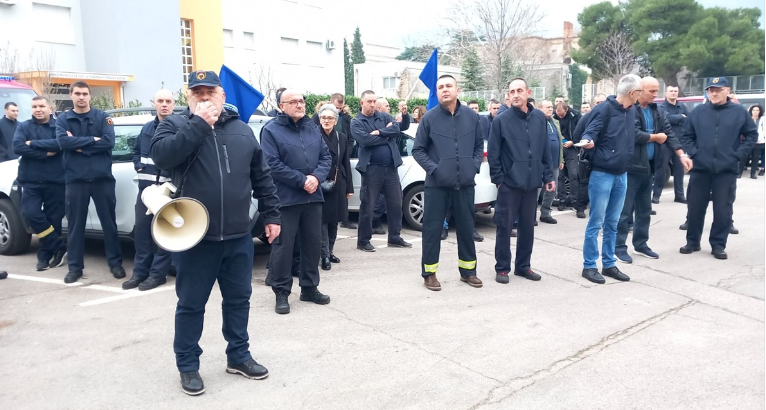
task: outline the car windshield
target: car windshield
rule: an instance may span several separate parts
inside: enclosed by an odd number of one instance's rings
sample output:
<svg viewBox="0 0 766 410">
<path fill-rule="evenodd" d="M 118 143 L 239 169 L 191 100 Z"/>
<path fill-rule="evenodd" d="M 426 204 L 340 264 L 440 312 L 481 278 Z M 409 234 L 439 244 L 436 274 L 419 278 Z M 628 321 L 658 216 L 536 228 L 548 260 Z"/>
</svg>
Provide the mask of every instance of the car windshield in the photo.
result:
<svg viewBox="0 0 766 410">
<path fill-rule="evenodd" d="M 16 89 L 0 88 L 0 107 L 4 107 L 7 102 L 13 102 L 19 107 L 19 113 L 18 120 L 23 121 L 32 118 L 32 110 L 31 112 L 32 99 L 37 95 L 32 89 Z"/>
<path fill-rule="evenodd" d="M 112 153 L 112 158 L 113 162 L 131 162 L 133 155 L 133 149 L 135 145 L 142 128 L 142 125 L 114 125 L 115 135 L 115 144 Z"/>
</svg>

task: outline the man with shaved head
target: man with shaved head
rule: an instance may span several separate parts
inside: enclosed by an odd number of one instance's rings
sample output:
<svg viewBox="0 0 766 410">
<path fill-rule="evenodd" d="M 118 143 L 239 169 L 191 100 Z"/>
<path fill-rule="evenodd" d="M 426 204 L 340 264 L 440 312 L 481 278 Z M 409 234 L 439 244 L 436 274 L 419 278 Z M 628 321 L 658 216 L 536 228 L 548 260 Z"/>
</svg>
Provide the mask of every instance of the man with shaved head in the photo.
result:
<svg viewBox="0 0 766 410">
<path fill-rule="evenodd" d="M 134 167 L 138 174 L 138 194 L 135 207 L 135 221 L 134 236 L 135 252 L 133 273 L 130 279 L 122 284 L 123 289 L 132 289 L 137 287 L 141 291 L 149 290 L 166 283 L 166 278 L 171 262 L 170 253 L 156 246 L 151 235 L 151 228 L 153 215 L 147 215 L 147 209 L 140 197 L 145 188 L 157 182 L 161 183 L 170 181 L 169 174 L 165 171 L 156 168 L 150 154 L 151 143 L 158 125 L 163 119 L 172 114 L 175 104 L 172 92 L 162 89 L 155 94 L 153 102 L 156 112 L 155 118 L 144 125 L 137 139 L 133 151 L 133 159 Z"/>
<path fill-rule="evenodd" d="M 628 222 L 635 210 L 635 219 L 632 240 L 634 254 L 656 260 L 660 256 L 647 245 L 651 216 L 652 176 L 661 159 L 660 151 L 666 144 L 678 156 L 686 168 L 690 168 L 691 161 L 686 157 L 682 147 L 671 126 L 664 111 L 659 109 L 655 101 L 659 88 L 659 83 L 654 77 L 644 77 L 641 81 L 641 92 L 635 105 L 636 110 L 636 136 L 634 149 L 627 168 L 627 189 L 623 206 L 618 225 L 615 252 L 617 259 L 624 263 L 632 263 L 632 258 L 627 251 Z"/>
</svg>

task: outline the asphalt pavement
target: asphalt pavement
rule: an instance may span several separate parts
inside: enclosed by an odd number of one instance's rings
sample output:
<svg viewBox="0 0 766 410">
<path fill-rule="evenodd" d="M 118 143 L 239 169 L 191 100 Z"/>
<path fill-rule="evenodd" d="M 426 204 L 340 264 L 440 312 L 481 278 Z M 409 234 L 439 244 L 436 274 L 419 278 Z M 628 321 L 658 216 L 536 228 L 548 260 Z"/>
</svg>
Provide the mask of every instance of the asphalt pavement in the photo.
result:
<svg viewBox="0 0 766 410">
<path fill-rule="evenodd" d="M 11 257 L 0 256 L 0 270 L 8 270 L 10 278 L 0 281 L 0 409 L 205 409 L 210 408 L 339 409 L 764 409 L 765 362 L 764 357 L 764 179 L 746 179 L 739 180 L 733 218 L 741 234 L 729 236 L 728 261 L 715 260 L 706 241 L 713 215 L 710 206 L 701 252 L 683 256 L 678 250 L 685 242 L 685 233 L 677 228 L 685 220 L 686 206 L 672 201 L 672 187 L 668 186 L 652 220 L 649 245 L 661 255 L 657 261 L 635 256 L 633 265 L 618 265 L 632 280 L 623 284 L 608 278 L 605 285 L 592 284 L 581 277 L 583 235 L 587 219 L 577 219 L 573 211 L 553 212 L 558 224 L 536 226 L 532 268 L 543 277 L 539 283 L 512 276 L 508 286 L 494 282 L 494 227 L 491 215 L 477 214 L 478 230 L 486 239 L 478 245 L 478 276 L 485 284 L 478 290 L 459 281 L 457 247 L 454 229 L 443 243 L 438 275 L 443 291 L 427 291 L 420 276 L 421 232 L 406 230 L 401 235 L 415 245 L 412 249 L 385 248 L 385 236 L 375 236 L 376 253 L 356 251 L 355 231 L 340 228 L 335 253 L 342 261 L 321 274 L 320 290 L 333 298 L 326 307 L 298 301 L 298 284 L 290 298 L 292 313 L 283 316 L 274 313 L 274 293 L 264 284 L 269 247 L 257 241 L 249 329 L 252 355 L 271 372 L 266 380 L 256 381 L 225 373 L 225 342 L 221 333 L 221 294 L 214 288 L 207 307 L 200 371 L 207 389 L 201 397 L 190 397 L 181 392 L 172 347 L 176 298 L 172 281 L 150 292 L 124 291 L 109 273 L 100 241 L 87 241 L 85 276 L 78 284 L 64 285 L 65 266 L 39 273 L 34 270 L 36 242 L 27 254 Z M 132 244 L 123 243 L 125 267 L 130 275 L 133 253 Z"/>
</svg>

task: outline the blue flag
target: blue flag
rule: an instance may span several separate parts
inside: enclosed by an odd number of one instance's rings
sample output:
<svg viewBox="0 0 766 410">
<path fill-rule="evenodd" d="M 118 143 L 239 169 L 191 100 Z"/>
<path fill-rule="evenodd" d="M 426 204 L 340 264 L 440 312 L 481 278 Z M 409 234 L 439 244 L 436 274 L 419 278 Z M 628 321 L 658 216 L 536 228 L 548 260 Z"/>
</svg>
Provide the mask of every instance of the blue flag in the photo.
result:
<svg viewBox="0 0 766 410">
<path fill-rule="evenodd" d="M 226 102 L 237 107 L 241 120 L 247 123 L 250 117 L 260 105 L 264 98 L 263 94 L 257 90 L 233 71 L 224 65 L 222 65 L 219 76 L 223 88 L 226 94 Z"/>
<path fill-rule="evenodd" d="M 422 71 L 419 78 L 429 90 L 429 96 L 427 106 L 428 110 L 438 105 L 438 99 L 436 93 L 436 86 L 438 78 L 438 49 L 435 48 L 432 53 Z"/>
</svg>

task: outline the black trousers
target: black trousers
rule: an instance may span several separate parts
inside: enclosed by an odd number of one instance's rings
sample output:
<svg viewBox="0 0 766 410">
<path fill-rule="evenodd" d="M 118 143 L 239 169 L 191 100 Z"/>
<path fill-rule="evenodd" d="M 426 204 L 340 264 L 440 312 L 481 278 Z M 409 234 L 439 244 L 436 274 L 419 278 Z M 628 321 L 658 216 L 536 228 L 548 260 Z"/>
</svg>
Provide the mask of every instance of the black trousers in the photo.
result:
<svg viewBox="0 0 766 410">
<path fill-rule="evenodd" d="M 102 228 L 108 265 L 110 267 L 122 266 L 122 255 L 116 223 L 115 208 L 116 204 L 115 191 L 115 179 L 90 182 L 82 182 L 70 183 L 66 185 L 66 211 L 68 222 L 68 235 L 67 246 L 69 271 L 81 271 L 84 267 L 84 237 L 88 216 L 88 208 L 92 198 Z"/>
<path fill-rule="evenodd" d="M 684 198 L 684 189 L 683 185 L 684 173 L 684 169 L 680 159 L 670 147 L 662 143 L 657 151 L 662 157 L 655 161 L 656 166 L 655 169 L 653 188 L 653 198 L 659 199 L 662 193 L 664 181 L 669 170 L 672 174 L 674 185 L 674 194 L 676 199 L 680 198 Z"/>
<path fill-rule="evenodd" d="M 284 207 L 280 209 L 282 216 L 281 235 L 272 243 L 268 274 L 266 284 L 272 287 L 274 292 L 291 293 L 293 278 L 291 274 L 296 236 L 300 236 L 300 258 L 299 285 L 303 287 L 317 287 L 320 279 L 318 268 L 321 246 L 322 203 L 311 203 Z"/>
<path fill-rule="evenodd" d="M 22 214 L 33 231 L 39 238 L 40 245 L 37 252 L 37 258 L 41 261 L 49 261 L 59 249 L 65 248 L 65 244 L 61 238 L 62 232 L 62 221 L 65 214 L 65 184 L 49 184 L 21 183 L 22 189 L 21 208 Z"/>
<path fill-rule="evenodd" d="M 755 144 L 745 160 L 741 162 L 740 167 L 740 174 L 743 174 L 746 166 L 750 163 L 750 176 L 756 176 L 758 171 L 759 163 L 763 149 L 765 144 Z"/>
<path fill-rule="evenodd" d="M 589 203 L 589 173 L 583 164 L 579 164 L 578 171 L 578 186 L 577 201 L 574 205 L 574 208 L 579 211 L 584 211 L 587 207 Z"/>
<path fill-rule="evenodd" d="M 700 243 L 708 204 L 712 195 L 713 207 L 713 221 L 710 233 L 709 242 L 713 249 L 725 249 L 732 221 L 733 210 L 736 188 L 736 173 L 715 174 L 691 170 L 688 194 L 688 217 L 687 244 L 698 246 Z"/>
<path fill-rule="evenodd" d="M 496 263 L 495 268 L 496 272 L 510 272 L 511 262 L 510 236 L 514 221 L 518 220 L 516 255 L 515 271 L 524 273 L 530 269 L 534 237 L 534 223 L 537 209 L 536 205 L 537 189 L 526 191 L 513 189 L 503 184 L 499 188 L 496 202 L 494 220 L 497 227 L 495 254 Z"/>
<path fill-rule="evenodd" d="M 147 209 L 141 199 L 141 195 L 144 189 L 153 184 L 151 181 L 139 180 L 139 190 L 135 206 L 135 216 L 134 239 L 135 252 L 133 273 L 133 277 L 140 279 L 145 279 L 149 277 L 160 279 L 166 278 L 169 269 L 172 261 L 170 253 L 164 250 L 156 245 L 151 234 L 151 227 L 154 215 L 146 215 Z"/>
<path fill-rule="evenodd" d="M 576 205 L 579 195 L 579 188 L 580 182 L 578 177 L 579 171 L 579 166 L 578 149 L 573 147 L 569 148 L 564 148 L 563 157 L 564 155 L 564 168 L 559 172 L 558 183 L 558 195 L 560 203 L 563 201 L 567 204 L 572 205 Z M 567 194 L 567 188 L 565 183 L 568 178 L 569 182 L 569 189 Z"/>
<path fill-rule="evenodd" d="M 436 273 L 440 256 L 441 234 L 448 209 L 452 209 L 455 220 L 459 259 L 458 264 L 460 275 L 464 277 L 475 276 L 477 261 L 473 233 L 475 228 L 474 221 L 474 201 L 475 193 L 474 186 L 458 189 L 426 187 L 424 195 L 423 234 L 422 265 L 422 276 L 426 277 Z"/>
<path fill-rule="evenodd" d="M 651 200 L 652 178 L 650 174 L 643 175 L 627 174 L 627 188 L 624 203 L 617 228 L 617 233 L 615 251 L 627 251 L 628 224 L 633 221 L 633 215 L 635 211 L 635 220 L 632 238 L 632 244 L 634 249 L 643 249 L 647 247 L 647 242 L 649 238 L 649 231 L 651 220 Z"/>
<path fill-rule="evenodd" d="M 369 243 L 372 236 L 372 219 L 378 195 L 382 192 L 385 198 L 388 228 L 388 242 L 399 240 L 402 227 L 402 191 L 398 173 L 394 166 L 386 167 L 369 165 L 366 172 L 361 174 L 361 200 L 358 230 L 358 244 Z"/>
</svg>

